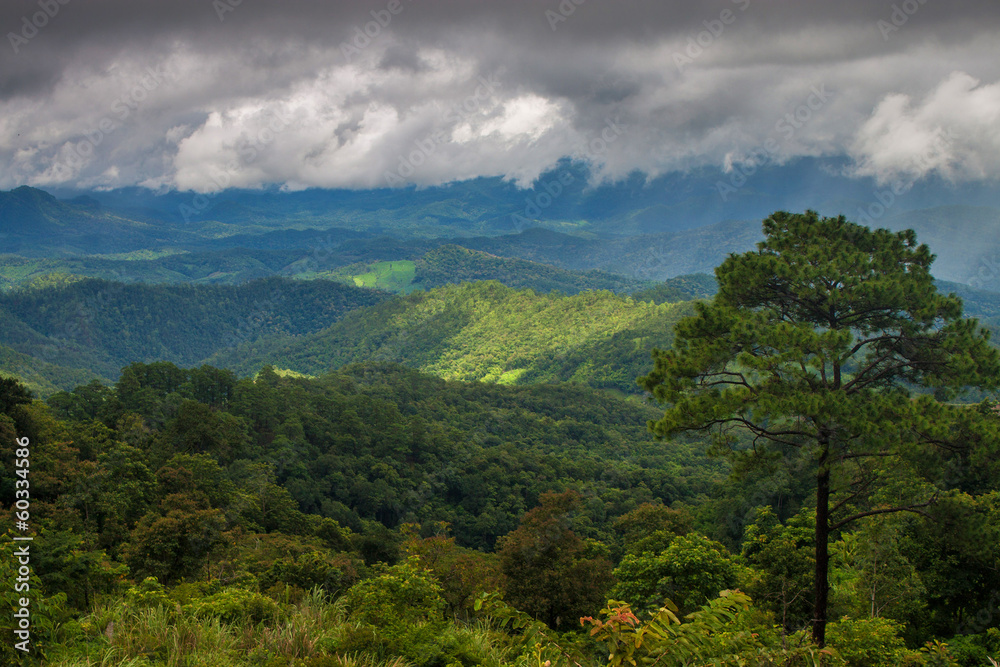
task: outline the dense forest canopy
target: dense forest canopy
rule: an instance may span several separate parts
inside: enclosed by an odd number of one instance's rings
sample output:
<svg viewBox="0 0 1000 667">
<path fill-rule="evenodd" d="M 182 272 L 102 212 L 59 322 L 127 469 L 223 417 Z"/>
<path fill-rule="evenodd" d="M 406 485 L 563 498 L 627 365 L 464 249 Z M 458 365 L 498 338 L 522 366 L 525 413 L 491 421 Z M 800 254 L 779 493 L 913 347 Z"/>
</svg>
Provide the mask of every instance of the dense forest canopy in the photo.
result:
<svg viewBox="0 0 1000 667">
<path fill-rule="evenodd" d="M 759 250 L 732 256 L 715 272 L 652 284 L 596 272 L 576 272 L 451 244 L 422 248 L 403 263 L 399 250 L 299 272 L 308 281 L 274 277 L 232 285 L 114 283 L 55 272 L 0 295 L 1 367 L 35 383 L 29 388 L 13 377 L 0 381 L 3 528 L 14 537 L 17 492 L 31 488 L 33 661 L 55 665 L 213 665 L 291 667 L 366 665 L 542 665 L 707 664 L 979 667 L 1000 656 L 996 611 L 1000 580 L 1000 417 L 991 393 L 997 354 L 960 308 L 988 320 L 997 315 L 993 295 L 931 280 L 929 251 L 911 235 L 869 230 L 809 213 L 769 217 Z M 833 305 L 835 313 L 879 312 L 880 322 L 816 323 L 807 313 Z M 838 404 L 830 385 L 838 362 L 841 389 L 871 380 L 871 388 Z M 5 577 L 16 577 L 15 544 L 7 540 L 0 565 Z M 829 470 L 831 514 L 824 515 L 816 488 Z M 860 335 L 873 335 L 873 355 L 848 358 Z M 824 597 L 824 633 L 815 632 L 820 597 Z M 805 442 L 827 433 L 834 451 Z M 17 609 L 17 591 L 5 588 L 4 604 Z M 16 463 L 27 456 L 29 488 Z M 5 662 L 23 659 L 5 642 Z M 742 429 L 718 428 L 735 416 Z M 10 615 L 0 632 L 14 636 Z"/>
</svg>

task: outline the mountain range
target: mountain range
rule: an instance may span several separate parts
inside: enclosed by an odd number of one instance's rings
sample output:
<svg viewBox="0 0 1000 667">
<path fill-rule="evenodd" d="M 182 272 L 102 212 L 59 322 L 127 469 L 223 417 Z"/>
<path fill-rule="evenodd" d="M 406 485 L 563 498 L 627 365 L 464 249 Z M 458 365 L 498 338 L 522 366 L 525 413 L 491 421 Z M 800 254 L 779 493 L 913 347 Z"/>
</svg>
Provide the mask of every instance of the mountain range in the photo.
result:
<svg viewBox="0 0 1000 667">
<path fill-rule="evenodd" d="M 313 375 L 371 358 L 395 361 L 448 378 L 515 383 L 577 381 L 632 393 L 653 346 L 669 344 L 669 326 L 690 308 L 673 305 L 714 294 L 713 270 L 728 254 L 748 251 L 762 238 L 760 219 L 776 208 L 811 209 L 894 230 L 912 228 L 937 256 L 934 272 L 942 288 L 964 297 L 968 312 L 995 328 L 1000 320 L 1000 199 L 990 187 L 928 182 L 897 195 L 877 183 L 844 178 L 831 163 L 802 159 L 794 164 L 764 168 L 733 192 L 721 186 L 731 175 L 707 170 L 652 179 L 632 177 L 616 183 L 591 183 L 587 170 L 567 161 L 525 190 L 503 180 L 483 178 L 427 189 L 226 191 L 217 194 L 157 193 L 138 188 L 100 192 L 44 191 L 24 186 L 0 195 L 0 370 L 20 376 L 43 395 L 96 378 L 110 382 L 127 362 L 165 360 L 184 365 L 214 362 L 251 375 L 265 365 Z"/>
</svg>

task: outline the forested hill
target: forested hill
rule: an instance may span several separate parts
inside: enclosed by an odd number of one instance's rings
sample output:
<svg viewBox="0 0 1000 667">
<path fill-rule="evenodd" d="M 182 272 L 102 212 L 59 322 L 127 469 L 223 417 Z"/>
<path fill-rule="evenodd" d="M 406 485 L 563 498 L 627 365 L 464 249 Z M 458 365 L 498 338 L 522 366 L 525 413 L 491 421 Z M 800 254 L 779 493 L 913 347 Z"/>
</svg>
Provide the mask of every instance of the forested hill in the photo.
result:
<svg viewBox="0 0 1000 667">
<path fill-rule="evenodd" d="M 389 261 L 351 265 L 328 273 L 331 277 L 398 292 L 408 292 L 418 288 L 429 289 L 446 285 L 472 281 L 495 280 L 513 288 L 529 288 L 541 292 L 556 290 L 572 295 L 587 290 L 608 290 L 620 293 L 633 291 L 651 286 L 649 282 L 596 270 L 572 271 L 545 264 L 472 250 L 453 244 L 444 244 L 413 260 Z"/>
<path fill-rule="evenodd" d="M 415 283 L 426 289 L 469 281 L 496 280 L 512 288 L 529 288 L 539 292 L 556 290 L 572 295 L 585 290 L 609 290 L 615 292 L 631 292 L 649 284 L 639 280 L 596 270 L 582 271 L 569 271 L 552 266 L 520 259 L 502 257 L 449 244 L 429 252 L 415 262 L 416 274 Z"/>
<path fill-rule="evenodd" d="M 313 375 L 351 363 L 370 360 L 393 361 L 449 379 L 520 384 L 557 381 L 571 381 L 636 393 L 635 377 L 650 370 L 650 349 L 669 347 L 675 321 L 692 312 L 690 304 L 657 304 L 601 291 L 584 292 L 573 296 L 512 289 L 494 281 L 447 286 L 390 300 L 376 306 L 355 311 L 325 330 L 297 338 L 273 338 L 245 344 L 212 357 L 208 362 L 248 375 L 267 364 Z"/>
<path fill-rule="evenodd" d="M 677 276 L 655 284 L 647 288 L 631 293 L 634 299 L 642 301 L 651 301 L 655 303 L 675 302 L 699 299 L 708 299 L 714 296 L 718 290 L 718 285 L 714 276 L 703 273 L 697 273 L 688 275 Z"/>
<path fill-rule="evenodd" d="M 72 388 L 87 371 L 91 377 L 114 379 L 122 367 L 134 361 L 167 361 L 191 366 L 219 350 L 267 335 L 302 335 L 330 325 L 349 310 L 382 302 L 388 294 L 327 281 L 300 281 L 270 277 L 238 286 L 149 285 L 86 279 L 69 284 L 13 291 L 0 295 L 0 337 L 6 349 L 0 349 L 1 368 L 24 377 L 17 369 L 34 364 L 34 389 L 49 393 L 53 387 Z"/>
</svg>

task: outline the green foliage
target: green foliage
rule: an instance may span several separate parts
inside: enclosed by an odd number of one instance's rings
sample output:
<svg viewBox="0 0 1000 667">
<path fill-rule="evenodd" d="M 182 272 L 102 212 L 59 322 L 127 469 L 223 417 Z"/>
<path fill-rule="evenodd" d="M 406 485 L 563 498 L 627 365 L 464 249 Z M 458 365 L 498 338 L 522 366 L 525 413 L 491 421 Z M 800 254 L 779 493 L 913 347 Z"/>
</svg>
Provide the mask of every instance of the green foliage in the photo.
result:
<svg viewBox="0 0 1000 667">
<path fill-rule="evenodd" d="M 0 545 L 0 578 L 5 584 L 0 591 L 0 608 L 3 612 L 0 622 L 0 633 L 4 637 L 0 644 L 0 660 L 7 665 L 29 664 L 33 661 L 42 661 L 58 643 L 60 637 L 59 626 L 69 620 L 66 594 L 62 592 L 56 593 L 46 589 L 38 575 L 37 565 L 31 561 L 37 550 L 31 542 L 14 542 L 15 533 L 7 530 Z M 17 555 L 26 545 L 29 551 L 27 558 L 30 573 L 26 576 L 19 570 L 23 556 Z M 25 632 L 21 620 L 26 620 L 30 623 L 27 636 L 16 636 L 16 631 Z M 18 618 L 13 615 L 23 609 L 31 616 L 27 619 Z M 16 644 L 27 640 L 25 652 L 17 648 Z"/>
<path fill-rule="evenodd" d="M 638 301 L 651 301 L 657 304 L 671 302 L 689 301 L 697 299 L 707 299 L 712 297 L 718 292 L 718 285 L 713 276 L 700 273 L 673 277 L 644 290 L 632 292 L 632 298 Z"/>
<path fill-rule="evenodd" d="M 519 527 L 497 543 L 500 565 L 505 577 L 504 590 L 508 600 L 516 607 L 542 620 L 553 628 L 573 624 L 576 619 L 599 607 L 611 582 L 611 563 L 597 550 L 580 539 L 571 529 L 572 515 L 580 504 L 580 495 L 572 490 L 559 494 L 542 494 L 539 505 L 524 516 Z"/>
<path fill-rule="evenodd" d="M 996 566 L 1000 559 L 1000 494 L 995 491 L 977 496 L 956 492 L 944 496 L 934 507 L 929 509 L 927 518 L 910 523 L 900 541 L 901 552 L 914 566 L 926 591 L 926 611 L 908 620 L 920 637 L 981 634 L 998 622 L 997 610 L 1000 599 L 1000 573 Z"/>
<path fill-rule="evenodd" d="M 128 570 L 126 566 L 110 558 L 104 550 L 96 548 L 94 536 L 71 531 L 43 528 L 37 531 L 33 543 L 34 553 L 32 559 L 33 568 L 39 573 L 44 589 L 61 592 L 67 596 L 68 606 L 76 610 L 86 611 L 96 599 L 104 595 L 117 592 L 125 580 Z"/>
<path fill-rule="evenodd" d="M 879 516 L 863 524 L 857 532 L 843 534 L 841 540 L 833 545 L 835 571 L 833 589 L 835 602 L 848 609 L 848 615 L 858 618 L 882 616 L 904 623 L 919 616 L 924 610 L 927 591 L 916 568 L 904 552 L 903 533 L 910 518 Z"/>
<path fill-rule="evenodd" d="M 163 585 L 154 577 L 147 577 L 136 586 L 131 587 L 125 592 L 124 603 L 135 609 L 163 607 L 170 608 L 174 606 Z"/>
<path fill-rule="evenodd" d="M 609 594 L 612 598 L 630 601 L 634 609 L 642 612 L 658 610 L 668 598 L 679 608 L 681 615 L 692 611 L 718 596 L 720 591 L 735 587 L 742 577 L 741 568 L 721 544 L 712 541 L 697 533 L 689 533 L 672 539 L 667 547 L 658 553 L 626 554 L 613 573 L 617 582 Z"/>
<path fill-rule="evenodd" d="M 436 622 L 442 619 L 445 605 L 441 592 L 440 584 L 422 568 L 418 557 L 410 557 L 405 562 L 389 567 L 373 578 L 356 584 L 346 592 L 345 603 L 349 618 L 360 623 L 384 626 L 399 631 L 406 626 L 421 623 Z"/>
<path fill-rule="evenodd" d="M 600 612 L 606 619 L 581 619 L 591 624 L 591 635 L 608 644 L 608 665 L 615 667 L 622 665 L 634 665 L 639 662 L 681 667 L 687 665 L 770 665 L 819 667 L 844 664 L 833 651 L 812 646 L 800 639 L 793 648 L 776 644 L 774 638 L 746 621 L 752 618 L 750 597 L 737 591 L 726 590 L 698 610 L 686 616 L 683 623 L 676 614 L 677 609 L 670 601 L 654 613 L 649 621 L 642 622 L 625 602 L 610 600 L 607 607 Z"/>
<path fill-rule="evenodd" d="M 788 631 L 798 630 L 806 624 L 811 616 L 811 604 L 814 597 L 813 589 L 815 516 L 811 511 L 801 512 L 782 525 L 770 507 L 758 508 L 755 521 L 747 527 L 741 553 L 744 562 L 752 568 L 752 575 L 746 589 L 758 602 L 759 607 L 775 614 Z"/>
<path fill-rule="evenodd" d="M 947 641 L 950 653 L 954 656 L 955 662 L 962 667 L 974 667 L 991 664 L 990 659 L 1000 659 L 1000 629 L 993 627 L 988 629 L 983 633 L 976 634 L 956 635 Z"/>
<path fill-rule="evenodd" d="M 899 634 L 902 628 L 899 623 L 885 618 L 853 619 L 846 617 L 828 625 L 828 641 L 830 646 L 835 648 L 846 661 L 849 667 L 898 667 L 902 665 L 922 665 L 927 664 L 949 666 L 953 663 L 947 662 L 925 662 L 925 658 L 913 654 L 906 646 Z"/>
<path fill-rule="evenodd" d="M 311 551 L 300 554 L 293 560 L 289 558 L 275 560 L 267 571 L 259 577 L 260 587 L 265 590 L 274 590 L 279 583 L 305 591 L 320 589 L 331 596 L 341 593 L 351 585 L 356 577 L 342 561 L 338 561 L 319 551 Z"/>
<path fill-rule="evenodd" d="M 445 602 L 441 595 L 441 586 L 420 564 L 419 558 L 414 556 L 399 564 L 386 568 L 373 578 L 354 585 L 345 595 L 344 601 L 348 622 L 353 625 L 338 647 L 341 651 L 350 652 L 361 649 L 380 655 L 401 655 L 419 664 L 431 663 L 440 656 L 441 646 L 435 638 L 445 630 Z"/>
<path fill-rule="evenodd" d="M 6 414 L 10 414 L 17 406 L 30 403 L 33 397 L 32 392 L 15 378 L 7 377 L 0 377 L 0 413 Z"/>
<path fill-rule="evenodd" d="M 224 623 L 231 624 L 243 622 L 255 624 L 279 619 L 282 615 L 281 607 L 272 599 L 259 593 L 239 588 L 226 588 L 214 594 L 191 603 L 186 610 L 197 619 L 218 619 Z"/>
<path fill-rule="evenodd" d="M 448 606 L 448 611 L 454 616 L 468 617 L 475 599 L 483 594 L 499 590 L 502 582 L 499 562 L 495 555 L 462 548 L 457 545 L 454 538 L 441 534 L 419 538 L 419 526 L 407 525 L 402 527 L 407 537 L 404 547 L 408 556 L 418 556 L 421 564 L 441 583 L 441 593 Z M 439 530 L 447 530 L 447 524 L 439 524 Z"/>
<path fill-rule="evenodd" d="M 358 532 L 362 520 L 375 520 L 389 527 L 406 522 L 448 521 L 459 545 L 489 550 L 500 536 L 515 529 L 521 514 L 545 491 L 573 487 L 593 497 L 583 509 L 592 522 L 581 535 L 614 543 L 609 521 L 651 498 L 672 500 L 706 492 L 725 467 L 694 453 L 690 444 L 668 451 L 658 450 L 641 424 L 656 413 L 639 403 L 581 387 L 559 386 L 508 387 L 447 383 L 397 367 L 368 365 L 318 379 L 281 378 L 273 373 L 235 383 L 227 404 L 206 416 L 205 423 L 233 423 L 241 443 L 247 428 L 251 442 L 239 445 L 249 458 L 233 461 L 225 470 L 211 457 L 230 458 L 237 449 L 209 447 L 201 454 L 180 454 L 163 461 L 180 439 L 180 422 L 170 415 L 182 407 L 172 388 L 185 384 L 184 374 L 136 367 L 128 372 L 130 386 L 123 387 L 130 405 L 141 407 L 152 427 L 160 420 L 165 427 L 146 434 L 132 417 L 108 415 L 108 423 L 129 419 L 128 436 L 147 449 L 151 467 L 157 467 L 160 493 L 200 492 L 231 521 L 241 522 L 251 530 L 305 531 L 299 512 L 322 514 Z M 399 544 L 373 528 L 352 538 L 372 562 L 391 559 Z M 204 424 L 189 422 L 191 433 L 204 432 Z"/>
<path fill-rule="evenodd" d="M 622 552 L 636 555 L 648 552 L 657 553 L 667 548 L 677 535 L 685 535 L 692 531 L 692 518 L 687 512 L 670 508 L 658 503 L 645 503 L 616 519 L 613 524 L 615 531 L 621 534 Z"/>
<path fill-rule="evenodd" d="M 225 520 L 220 510 L 209 507 L 204 498 L 180 493 L 166 496 L 160 503 L 159 509 L 144 516 L 135 527 L 130 541 L 123 549 L 123 557 L 133 573 L 138 576 L 153 576 L 166 582 L 173 582 L 183 578 L 197 575 L 207 556 L 222 539 L 222 531 L 225 526 Z"/>
</svg>

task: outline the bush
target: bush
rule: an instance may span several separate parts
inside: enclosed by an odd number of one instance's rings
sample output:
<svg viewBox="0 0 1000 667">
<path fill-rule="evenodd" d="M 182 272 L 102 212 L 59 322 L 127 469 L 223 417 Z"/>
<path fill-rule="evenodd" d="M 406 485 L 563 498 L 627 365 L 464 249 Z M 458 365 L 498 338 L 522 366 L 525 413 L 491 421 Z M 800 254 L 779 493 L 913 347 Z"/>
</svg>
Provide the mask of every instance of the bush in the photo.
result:
<svg viewBox="0 0 1000 667">
<path fill-rule="evenodd" d="M 948 646 L 957 663 L 963 667 L 978 667 L 990 664 L 988 658 L 1000 659 L 1000 631 L 996 628 L 989 628 L 985 633 L 970 635 L 958 635 L 948 640 Z"/>
<path fill-rule="evenodd" d="M 419 664 L 427 664 L 432 657 L 440 654 L 437 638 L 442 632 L 446 623 L 444 616 L 445 602 L 441 595 L 441 586 L 420 564 L 419 557 L 410 557 L 406 562 L 386 568 L 377 576 L 354 585 L 346 594 L 344 600 L 348 615 L 348 625 L 338 648 L 342 652 L 362 650 L 375 656 L 382 657 L 401 655 Z"/>
<path fill-rule="evenodd" d="M 156 577 L 146 577 L 140 584 L 129 588 L 125 595 L 126 605 L 134 609 L 164 607 L 170 609 L 176 605 L 167 594 L 164 587 Z"/>
<path fill-rule="evenodd" d="M 911 655 L 899 634 L 902 628 L 900 624 L 892 620 L 878 617 L 869 619 L 853 619 L 846 617 L 828 624 L 826 636 L 828 645 L 835 648 L 846 661 L 849 667 L 899 667 L 907 663 L 907 656 Z M 909 664 L 922 664 L 910 661 Z"/>
<path fill-rule="evenodd" d="M 283 616 L 281 607 L 272 599 L 259 593 L 237 588 L 227 588 L 220 592 L 189 604 L 186 609 L 191 615 L 201 619 L 216 618 L 222 622 L 231 624 L 244 622 L 255 623 L 277 620 Z"/>
</svg>

